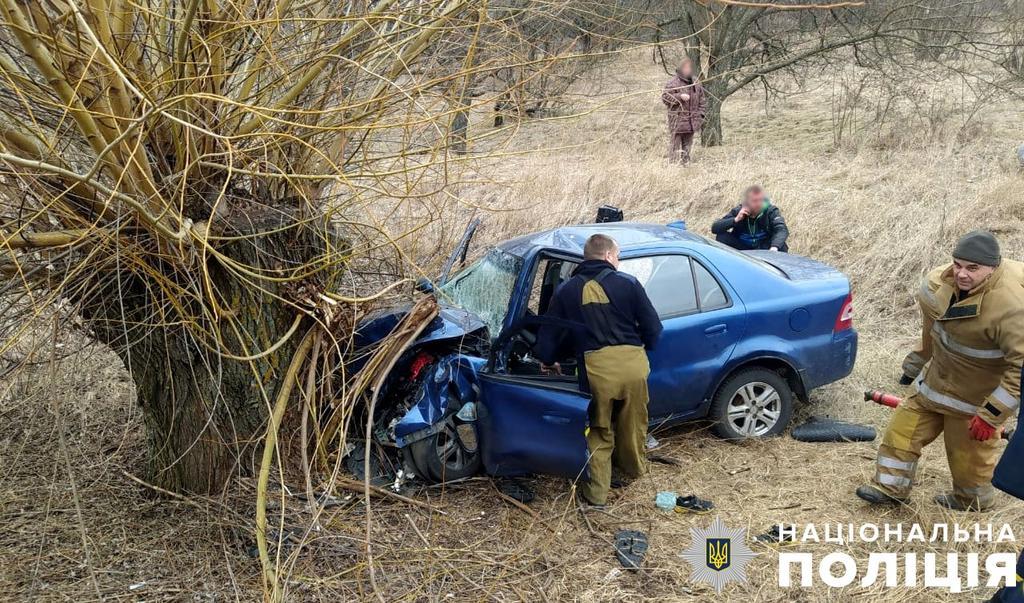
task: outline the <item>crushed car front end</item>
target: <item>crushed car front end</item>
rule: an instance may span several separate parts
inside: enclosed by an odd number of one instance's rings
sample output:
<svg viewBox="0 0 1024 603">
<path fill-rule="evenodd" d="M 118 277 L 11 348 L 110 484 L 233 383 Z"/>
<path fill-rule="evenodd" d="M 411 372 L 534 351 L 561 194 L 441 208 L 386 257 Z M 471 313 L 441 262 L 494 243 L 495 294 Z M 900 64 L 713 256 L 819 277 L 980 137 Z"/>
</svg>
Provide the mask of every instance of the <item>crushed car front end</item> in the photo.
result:
<svg viewBox="0 0 1024 603">
<path fill-rule="evenodd" d="M 479 397 L 478 374 L 485 366 L 493 335 L 501 331 L 523 262 L 520 257 L 495 249 L 432 291 L 442 305 L 438 315 L 399 361 L 385 384 L 373 422 L 376 427 L 370 437 L 381 451 L 380 479 L 397 472 L 398 464 L 403 463 L 406 476 L 411 473 L 430 481 L 448 481 L 476 473 L 480 466 L 480 454 L 475 432 L 476 406 Z M 356 354 L 350 368 L 358 371 L 361 357 L 392 332 L 408 310 L 399 309 L 379 313 L 361 322 L 356 333 Z M 355 457 L 351 466 L 363 460 Z"/>
</svg>

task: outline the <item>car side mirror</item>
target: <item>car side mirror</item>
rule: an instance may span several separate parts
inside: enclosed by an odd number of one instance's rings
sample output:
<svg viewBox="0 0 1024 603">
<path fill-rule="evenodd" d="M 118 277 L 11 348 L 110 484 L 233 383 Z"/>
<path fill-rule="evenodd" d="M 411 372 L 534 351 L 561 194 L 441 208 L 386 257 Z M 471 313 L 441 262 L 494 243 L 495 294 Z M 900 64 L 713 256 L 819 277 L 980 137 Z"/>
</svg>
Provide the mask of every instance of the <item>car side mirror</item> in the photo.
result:
<svg viewBox="0 0 1024 603">
<path fill-rule="evenodd" d="M 430 279 L 423 277 L 421 277 L 415 281 L 415 289 L 420 292 L 429 294 L 434 292 L 434 286 Z"/>
</svg>

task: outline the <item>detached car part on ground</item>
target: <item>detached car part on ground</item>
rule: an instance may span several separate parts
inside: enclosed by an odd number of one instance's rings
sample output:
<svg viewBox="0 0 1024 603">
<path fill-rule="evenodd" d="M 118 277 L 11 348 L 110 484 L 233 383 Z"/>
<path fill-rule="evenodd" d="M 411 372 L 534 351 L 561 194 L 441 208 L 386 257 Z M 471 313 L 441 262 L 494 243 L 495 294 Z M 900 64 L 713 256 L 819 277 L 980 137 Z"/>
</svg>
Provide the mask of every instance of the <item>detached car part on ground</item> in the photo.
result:
<svg viewBox="0 0 1024 603">
<path fill-rule="evenodd" d="M 858 336 L 852 326 L 852 300 L 848 278 L 827 265 L 796 255 L 759 251 L 741 253 L 674 226 L 618 223 L 559 228 L 506 241 L 435 289 L 425 283 L 420 286 L 436 295 L 443 310 L 398 364 L 381 399 L 373 439 L 419 477 L 434 482 L 465 478 L 484 468 L 490 475 L 552 474 L 575 478 L 585 472 L 587 453 L 585 437 L 589 396 L 581 391 L 574 357 L 563 359 L 563 375 L 543 375 L 531 351 L 551 295 L 582 260 L 582 247 L 588 236 L 602 231 L 621 244 L 621 270 L 636 276 L 645 287 L 666 328 L 656 349 L 649 353 L 651 367 L 649 416 L 654 427 L 701 419 L 713 421 L 715 434 L 728 439 L 770 437 L 785 431 L 798 400 L 806 400 L 808 391 L 848 376 L 855 362 Z M 401 309 L 365 319 L 357 331 L 357 346 L 369 348 L 386 336 L 404 315 Z M 464 255 L 467 238 L 456 254 Z"/>
</svg>

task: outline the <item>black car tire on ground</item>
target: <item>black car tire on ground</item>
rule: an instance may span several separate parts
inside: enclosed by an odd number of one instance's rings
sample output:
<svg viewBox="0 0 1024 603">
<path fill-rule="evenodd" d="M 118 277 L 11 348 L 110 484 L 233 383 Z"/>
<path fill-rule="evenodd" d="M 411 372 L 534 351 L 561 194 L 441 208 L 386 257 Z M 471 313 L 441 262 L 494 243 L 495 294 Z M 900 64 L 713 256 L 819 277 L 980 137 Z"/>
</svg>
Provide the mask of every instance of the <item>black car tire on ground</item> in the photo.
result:
<svg viewBox="0 0 1024 603">
<path fill-rule="evenodd" d="M 481 456 L 475 422 L 461 422 L 456 416 L 463 403 L 454 387 L 450 387 L 447 416 L 442 421 L 442 427 L 438 432 L 408 445 L 409 454 L 420 478 L 431 483 L 440 483 L 466 478 L 478 473 L 482 465 Z"/>
<path fill-rule="evenodd" d="M 711 405 L 708 417 L 714 423 L 713 430 L 716 435 L 728 440 L 779 436 L 786 428 L 792 417 L 794 409 L 794 395 L 786 379 L 773 370 L 762 368 L 750 368 L 742 370 L 725 381 L 716 393 Z"/>
</svg>

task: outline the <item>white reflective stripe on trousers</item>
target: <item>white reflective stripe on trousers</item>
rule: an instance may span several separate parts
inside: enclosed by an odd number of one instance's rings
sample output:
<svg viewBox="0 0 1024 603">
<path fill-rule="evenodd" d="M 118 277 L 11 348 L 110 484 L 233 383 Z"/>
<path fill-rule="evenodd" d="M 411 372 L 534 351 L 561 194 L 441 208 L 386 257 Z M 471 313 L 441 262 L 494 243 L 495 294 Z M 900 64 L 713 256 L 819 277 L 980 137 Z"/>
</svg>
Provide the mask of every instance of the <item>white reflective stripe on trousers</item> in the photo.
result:
<svg viewBox="0 0 1024 603">
<path fill-rule="evenodd" d="M 876 480 L 880 483 L 886 485 L 900 487 L 910 487 L 913 481 L 909 478 L 887 474 L 879 473 L 876 476 Z"/>
<path fill-rule="evenodd" d="M 908 462 L 884 456 L 878 456 L 878 465 L 888 468 L 912 472 L 916 469 L 916 462 Z"/>
</svg>

